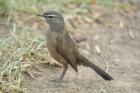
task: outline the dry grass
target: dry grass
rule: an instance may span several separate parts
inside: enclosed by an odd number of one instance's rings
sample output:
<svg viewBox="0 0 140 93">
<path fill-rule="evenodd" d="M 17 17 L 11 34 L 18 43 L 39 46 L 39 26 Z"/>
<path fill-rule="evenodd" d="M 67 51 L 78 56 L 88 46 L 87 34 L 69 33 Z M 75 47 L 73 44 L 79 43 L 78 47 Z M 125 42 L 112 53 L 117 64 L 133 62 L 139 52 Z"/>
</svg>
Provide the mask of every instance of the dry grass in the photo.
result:
<svg viewBox="0 0 140 93">
<path fill-rule="evenodd" d="M 2 90 L 6 90 L 10 91 L 13 86 L 16 88 L 20 88 L 21 83 L 22 79 L 22 72 L 25 71 L 26 67 L 27 67 L 26 64 L 30 64 L 39 61 L 45 61 L 45 54 L 47 55 L 47 52 L 45 53 L 45 48 L 43 48 L 44 43 L 45 45 L 45 40 L 40 36 L 37 33 L 29 31 L 26 29 L 16 29 L 16 25 L 14 23 L 13 25 L 13 29 L 9 32 L 11 33 L 9 37 L 5 38 L 4 40 L 0 42 L 1 43 L 0 48 L 0 68 L 0 88 L 1 86 Z M 20 34 L 17 34 L 18 33 Z"/>
</svg>

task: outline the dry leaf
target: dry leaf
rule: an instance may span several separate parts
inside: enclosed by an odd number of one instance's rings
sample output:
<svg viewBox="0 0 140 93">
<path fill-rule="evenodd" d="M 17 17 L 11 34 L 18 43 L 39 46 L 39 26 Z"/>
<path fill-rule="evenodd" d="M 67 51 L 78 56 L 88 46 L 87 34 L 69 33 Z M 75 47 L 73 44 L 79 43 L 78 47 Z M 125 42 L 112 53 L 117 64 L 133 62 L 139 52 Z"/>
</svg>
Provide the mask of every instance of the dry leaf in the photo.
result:
<svg viewBox="0 0 140 93">
<path fill-rule="evenodd" d="M 90 24 L 93 22 L 91 18 L 87 17 L 83 17 L 83 21 Z"/>
<path fill-rule="evenodd" d="M 124 22 L 122 21 L 120 21 L 119 26 L 121 28 L 125 27 L 124 26 Z"/>
<path fill-rule="evenodd" d="M 132 40 L 133 38 L 134 40 L 135 36 L 131 29 L 127 30 L 129 31 L 129 35 Z"/>
<path fill-rule="evenodd" d="M 101 50 L 100 50 L 99 46 L 96 45 L 95 48 L 97 53 L 100 54 L 101 54 Z"/>
<path fill-rule="evenodd" d="M 92 5 L 93 4 L 96 4 L 97 1 L 95 0 L 91 0 Z"/>
</svg>

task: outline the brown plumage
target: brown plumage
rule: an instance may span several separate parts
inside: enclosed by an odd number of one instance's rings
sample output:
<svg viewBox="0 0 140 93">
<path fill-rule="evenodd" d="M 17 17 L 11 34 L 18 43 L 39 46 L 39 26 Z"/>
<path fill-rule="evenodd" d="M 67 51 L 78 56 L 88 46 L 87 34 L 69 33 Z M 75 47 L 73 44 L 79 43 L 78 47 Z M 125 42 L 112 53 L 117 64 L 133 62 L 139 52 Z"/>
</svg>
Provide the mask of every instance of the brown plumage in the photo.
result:
<svg viewBox="0 0 140 93">
<path fill-rule="evenodd" d="M 55 60 L 62 64 L 64 69 L 60 78 L 59 79 L 59 80 L 63 79 L 64 76 L 68 68 L 68 64 L 69 65 L 77 72 L 78 72 L 77 65 L 84 65 L 89 67 L 96 71 L 100 76 L 106 80 L 113 80 L 113 79 L 110 75 L 94 64 L 92 63 L 85 57 L 79 52 L 78 48 L 75 43 L 69 35 L 64 29 L 64 20 L 62 15 L 56 12 L 52 11 L 48 11 L 43 14 L 44 15 L 38 15 L 44 17 L 49 25 L 49 28 L 46 34 L 47 47 L 50 54 Z"/>
</svg>

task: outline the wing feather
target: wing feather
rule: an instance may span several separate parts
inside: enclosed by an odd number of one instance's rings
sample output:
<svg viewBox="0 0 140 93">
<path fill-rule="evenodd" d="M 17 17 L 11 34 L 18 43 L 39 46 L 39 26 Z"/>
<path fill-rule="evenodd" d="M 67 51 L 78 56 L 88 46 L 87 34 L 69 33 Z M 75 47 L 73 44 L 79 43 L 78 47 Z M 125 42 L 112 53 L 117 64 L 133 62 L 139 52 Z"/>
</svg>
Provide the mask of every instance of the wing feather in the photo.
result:
<svg viewBox="0 0 140 93">
<path fill-rule="evenodd" d="M 56 49 L 59 54 L 64 57 L 64 59 L 68 62 L 66 63 L 70 64 L 75 71 L 78 72 L 77 68 L 77 64 L 75 56 L 73 54 L 73 45 L 70 44 L 74 44 L 71 40 L 68 34 L 66 36 L 65 34 L 63 38 L 62 35 L 60 35 L 61 37 L 58 36 L 57 40 Z"/>
</svg>

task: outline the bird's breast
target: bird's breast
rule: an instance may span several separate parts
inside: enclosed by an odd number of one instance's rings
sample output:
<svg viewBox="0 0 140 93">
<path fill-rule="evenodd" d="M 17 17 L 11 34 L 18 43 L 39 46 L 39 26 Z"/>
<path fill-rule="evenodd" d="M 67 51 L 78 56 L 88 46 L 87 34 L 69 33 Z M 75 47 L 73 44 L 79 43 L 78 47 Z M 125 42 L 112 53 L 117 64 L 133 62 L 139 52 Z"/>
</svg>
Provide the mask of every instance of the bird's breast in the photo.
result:
<svg viewBox="0 0 140 93">
<path fill-rule="evenodd" d="M 54 32 L 52 32 L 48 31 L 46 35 L 46 42 L 48 47 L 51 47 L 55 45 L 56 44 L 57 34 Z"/>
</svg>

